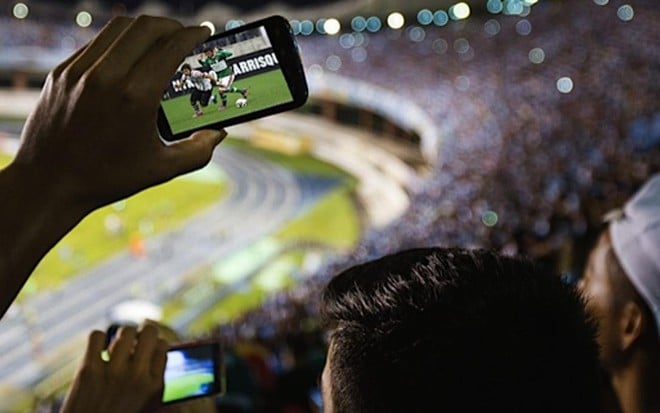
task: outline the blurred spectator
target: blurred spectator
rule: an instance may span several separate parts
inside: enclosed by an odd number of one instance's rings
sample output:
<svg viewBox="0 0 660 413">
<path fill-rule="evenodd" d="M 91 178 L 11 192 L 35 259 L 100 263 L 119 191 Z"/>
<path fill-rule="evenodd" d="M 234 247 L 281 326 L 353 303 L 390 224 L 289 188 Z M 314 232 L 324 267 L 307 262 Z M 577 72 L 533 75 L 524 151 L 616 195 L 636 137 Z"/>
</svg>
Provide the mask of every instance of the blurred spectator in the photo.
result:
<svg viewBox="0 0 660 413">
<path fill-rule="evenodd" d="M 660 249 L 660 173 L 649 181 L 625 206 L 622 211 L 617 212 L 600 238 L 589 259 L 589 263 L 581 286 L 589 300 L 590 306 L 599 323 L 599 341 L 601 349 L 601 361 L 611 377 L 611 384 L 617 396 L 622 413 L 648 413 L 660 411 L 660 396 L 657 391 L 660 386 L 660 263 L 658 256 Z"/>
</svg>

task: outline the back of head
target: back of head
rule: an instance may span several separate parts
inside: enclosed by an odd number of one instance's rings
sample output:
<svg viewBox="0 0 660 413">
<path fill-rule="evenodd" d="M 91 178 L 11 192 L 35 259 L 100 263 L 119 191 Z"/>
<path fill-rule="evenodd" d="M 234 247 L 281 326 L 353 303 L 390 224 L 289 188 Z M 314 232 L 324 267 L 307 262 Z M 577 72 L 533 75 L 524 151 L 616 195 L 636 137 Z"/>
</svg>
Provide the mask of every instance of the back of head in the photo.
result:
<svg viewBox="0 0 660 413">
<path fill-rule="evenodd" d="M 405 251 L 351 268 L 332 280 L 323 294 L 322 315 L 331 332 L 330 372 L 334 412 L 388 412 L 392 413 L 417 411 L 470 412 L 496 411 L 527 412 L 597 412 L 599 378 L 597 349 L 594 327 L 585 314 L 583 303 L 575 290 L 561 283 L 559 278 L 540 269 L 527 260 L 500 256 L 492 252 L 432 248 Z"/>
</svg>

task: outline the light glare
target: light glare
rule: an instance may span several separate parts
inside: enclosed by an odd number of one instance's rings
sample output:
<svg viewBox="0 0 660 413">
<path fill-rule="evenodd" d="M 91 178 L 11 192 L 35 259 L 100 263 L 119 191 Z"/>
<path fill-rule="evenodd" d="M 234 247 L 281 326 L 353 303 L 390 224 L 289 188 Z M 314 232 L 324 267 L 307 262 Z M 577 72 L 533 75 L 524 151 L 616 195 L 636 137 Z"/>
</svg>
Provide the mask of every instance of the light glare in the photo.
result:
<svg viewBox="0 0 660 413">
<path fill-rule="evenodd" d="M 456 20 L 460 20 L 465 19 L 469 17 L 471 12 L 470 8 L 468 4 L 464 2 L 461 2 L 454 5 L 449 9 L 449 13 L 452 18 Z"/>
<path fill-rule="evenodd" d="M 29 9 L 27 5 L 19 2 L 14 5 L 13 10 L 13 16 L 18 19 L 25 19 L 28 15 L 29 13 Z"/>
<path fill-rule="evenodd" d="M 334 18 L 329 18 L 331 19 L 328 19 L 324 22 L 323 27 L 324 31 L 329 35 L 335 35 L 340 32 L 341 28 L 341 24 L 338 20 Z"/>
<path fill-rule="evenodd" d="M 397 12 L 392 12 L 387 18 L 387 23 L 390 28 L 395 29 L 399 29 L 403 27 L 405 22 L 404 16 L 401 13 Z"/>
<path fill-rule="evenodd" d="M 76 23 L 81 27 L 85 28 L 90 26 L 92 22 L 92 16 L 89 12 L 85 11 L 80 11 L 76 16 Z"/>
<path fill-rule="evenodd" d="M 569 77 L 562 77 L 557 80 L 556 86 L 559 92 L 566 94 L 570 93 L 573 89 L 574 85 L 572 79 Z"/>
<path fill-rule="evenodd" d="M 212 22 L 208 21 L 204 21 L 200 23 L 200 26 L 209 28 L 211 32 L 211 35 L 214 35 L 216 30 L 215 26 Z"/>
</svg>

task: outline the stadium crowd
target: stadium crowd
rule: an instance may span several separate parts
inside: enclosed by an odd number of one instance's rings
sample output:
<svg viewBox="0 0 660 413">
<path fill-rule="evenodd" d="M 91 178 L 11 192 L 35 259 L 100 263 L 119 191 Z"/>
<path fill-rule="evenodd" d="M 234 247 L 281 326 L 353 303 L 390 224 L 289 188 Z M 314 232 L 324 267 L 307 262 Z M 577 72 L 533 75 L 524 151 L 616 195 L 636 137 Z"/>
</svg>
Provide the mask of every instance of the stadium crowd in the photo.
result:
<svg viewBox="0 0 660 413">
<path fill-rule="evenodd" d="M 369 231 L 349 256 L 337 256 L 293 290 L 279 293 L 257 310 L 245 315 L 230 326 L 218 326 L 218 331 L 225 340 L 242 345 L 247 342 L 269 349 L 270 357 L 290 350 L 287 342 L 303 333 L 316 332 L 316 344 L 323 335 L 318 321 L 320 293 L 333 275 L 350 266 L 405 248 L 434 245 L 494 248 L 505 254 L 530 254 L 570 276 L 579 275 L 606 212 L 621 205 L 648 176 L 660 170 L 660 122 L 659 91 L 660 55 L 654 23 L 660 16 L 650 2 L 638 4 L 633 22 L 621 22 L 612 10 L 589 2 L 539 5 L 526 20 L 533 26 L 529 36 L 516 33 L 516 23 L 522 19 L 511 17 L 497 20 L 499 27 L 494 34 L 494 20 L 476 18 L 452 28 L 423 27 L 423 39 L 412 30 L 354 34 L 350 40 L 319 36 L 300 39 L 305 65 L 368 81 L 393 90 L 427 108 L 445 135 L 438 163 L 423 184 L 414 190 L 410 209 L 397 221 L 381 231 Z M 556 82 L 561 76 L 570 76 L 575 85 L 568 94 L 558 92 Z M 543 63 L 532 63 L 529 52 L 537 47 L 544 50 Z M 328 56 L 337 56 L 342 64 L 328 64 Z"/>
<path fill-rule="evenodd" d="M 493 248 L 508 254 L 523 253 L 557 264 L 563 246 L 592 242 L 606 212 L 622 204 L 649 175 L 660 170 L 660 84 L 656 81 L 660 68 L 660 49 L 651 46 L 658 37 L 653 24 L 660 17 L 657 9 L 647 2 L 637 5 L 633 22 L 620 22 L 612 10 L 585 2 L 577 4 L 539 4 L 552 10 L 534 10 L 528 18 L 534 28 L 528 37 L 515 33 L 516 18 L 500 19 L 500 33 L 492 36 L 484 32 L 485 21 L 475 17 L 459 29 L 427 27 L 424 41 L 414 42 L 404 33 L 361 34 L 367 41 L 368 60 L 362 62 L 352 59 L 353 48 L 344 48 L 335 37 L 301 38 L 305 64 L 325 66 L 327 56 L 337 55 L 343 63 L 336 73 L 368 80 L 394 90 L 428 109 L 446 134 L 437 165 L 420 187 L 413 190 L 411 206 L 401 219 L 382 230 L 368 232 L 349 257 L 336 257 L 297 290 L 275 297 L 260 311 L 236 323 L 247 331 L 256 331 L 258 326 L 282 314 L 299 314 L 300 303 L 315 303 L 307 297 L 317 294 L 329 278 L 344 267 L 407 247 L 438 245 Z M 468 60 L 450 48 L 439 55 L 433 48 L 439 38 L 451 45 L 463 38 L 473 52 Z M 576 85 L 569 94 L 560 94 L 554 82 L 564 75 L 570 75 Z M 545 62 L 534 65 L 527 55 L 535 47 L 545 49 Z M 558 269 L 566 272 L 579 271 L 585 257 Z M 470 80 L 467 90 L 457 89 L 461 76 Z"/>
<path fill-rule="evenodd" d="M 660 121 L 659 90 L 660 56 L 654 24 L 660 16 L 657 9 L 649 2 L 638 4 L 633 22 L 621 22 L 612 10 L 589 2 L 540 4 L 527 19 L 532 25 L 531 35 L 518 35 L 515 27 L 520 18 L 499 19 L 499 33 L 492 34 L 494 20 L 473 18 L 463 26 L 452 28 L 425 27 L 422 41 L 411 40 L 412 31 L 353 34 L 347 48 L 335 37 L 300 38 L 305 64 L 388 87 L 427 109 L 446 135 L 437 165 L 421 186 L 413 191 L 410 209 L 399 220 L 382 230 L 368 232 L 349 256 L 338 256 L 294 290 L 276 295 L 261 307 L 228 326 L 218 327 L 225 339 L 262 343 L 283 342 L 305 330 L 315 330 L 322 335 L 318 322 L 318 296 L 331 277 L 346 267 L 405 248 L 434 245 L 494 248 L 506 254 L 528 254 L 544 261 L 568 275 L 579 274 L 606 212 L 621 205 L 649 175 L 660 170 Z M 576 85 L 569 94 L 561 94 L 556 87 L 556 79 L 569 75 Z M 539 65 L 530 61 L 529 51 L 542 47 L 546 58 Z M 342 64 L 328 68 L 327 56 L 337 56 Z M 356 49 L 367 53 L 366 60 L 354 59 Z"/>
<path fill-rule="evenodd" d="M 229 344 L 228 397 L 219 400 L 225 411 L 265 411 L 300 412 L 315 411 L 311 396 L 319 389 L 315 381 L 323 367 L 327 338 L 319 321 L 320 294 L 333 276 L 350 266 L 407 248 L 430 245 L 496 249 L 505 255 L 527 254 L 565 273 L 581 273 L 589 247 L 600 231 L 602 215 L 612 208 L 621 206 L 646 179 L 660 170 L 660 51 L 655 26 L 660 14 L 651 1 L 639 1 L 632 21 L 622 22 L 611 7 L 599 6 L 592 2 L 541 2 L 525 20 L 532 32 L 521 29 L 519 17 L 476 18 L 444 28 L 418 26 L 404 30 L 352 35 L 352 40 L 319 36 L 300 39 L 306 65 L 369 81 L 402 94 L 428 110 L 443 131 L 443 145 L 436 165 L 422 184 L 413 190 L 410 210 L 386 229 L 368 231 L 352 253 L 334 258 L 292 290 L 276 294 L 261 307 L 229 325 L 218 326 L 216 333 Z M 570 87 L 558 82 L 561 77 L 570 77 Z M 328 56 L 336 56 L 329 65 Z"/>
</svg>

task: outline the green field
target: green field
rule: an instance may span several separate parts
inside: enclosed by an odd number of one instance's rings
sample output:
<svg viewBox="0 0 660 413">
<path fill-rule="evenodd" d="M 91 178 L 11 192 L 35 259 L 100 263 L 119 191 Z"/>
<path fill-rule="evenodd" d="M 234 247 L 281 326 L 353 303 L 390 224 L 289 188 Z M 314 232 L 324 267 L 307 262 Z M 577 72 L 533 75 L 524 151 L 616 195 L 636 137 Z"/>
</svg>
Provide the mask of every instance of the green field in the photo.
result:
<svg viewBox="0 0 660 413">
<path fill-rule="evenodd" d="M 196 395 L 200 394 L 202 386 L 207 385 L 212 385 L 214 381 L 214 376 L 210 373 L 199 373 L 197 374 L 187 374 L 169 381 L 165 385 L 163 395 L 163 402 L 167 402 L 180 399 L 190 395 Z"/>
<path fill-rule="evenodd" d="M 91 214 L 67 235 L 44 257 L 23 289 L 22 294 L 33 294 L 45 288 L 53 288 L 84 270 L 90 268 L 119 251 L 133 248 L 133 253 L 139 253 L 139 244 L 148 237 L 176 228 L 198 212 L 220 200 L 227 186 L 223 173 L 212 163 L 207 168 L 144 191 L 125 200 L 100 209 Z M 114 230 L 109 229 L 109 222 L 119 223 L 121 228 Z"/>
<path fill-rule="evenodd" d="M 217 104 L 210 103 L 207 107 L 203 108 L 204 116 L 193 118 L 193 110 L 190 104 L 190 95 L 188 94 L 161 102 L 166 116 L 170 122 L 173 134 L 219 122 L 223 120 L 252 112 L 268 107 L 292 101 L 285 78 L 280 70 L 273 70 L 233 82 L 233 86 L 242 89 L 246 88 L 249 90 L 248 97 L 248 105 L 243 108 L 236 108 L 235 101 L 242 96 L 238 93 L 228 93 L 228 107 L 221 111 L 217 111 L 220 105 L 219 98 Z M 213 94 L 218 94 L 216 87 Z"/>
</svg>

